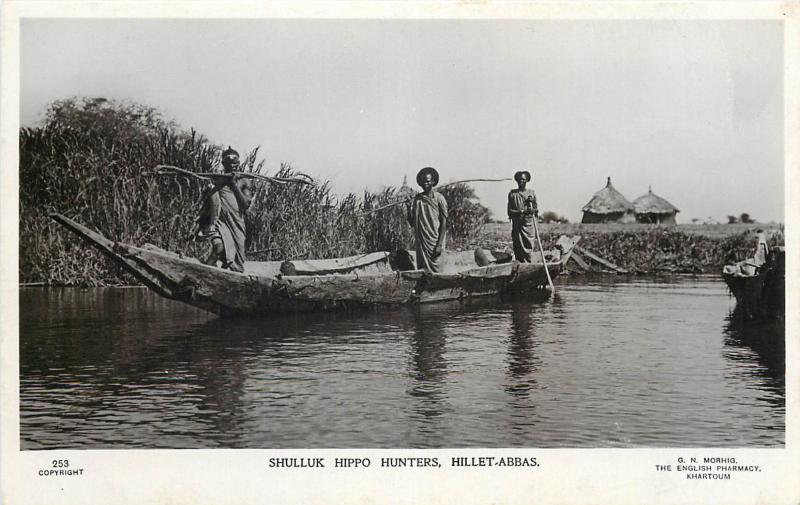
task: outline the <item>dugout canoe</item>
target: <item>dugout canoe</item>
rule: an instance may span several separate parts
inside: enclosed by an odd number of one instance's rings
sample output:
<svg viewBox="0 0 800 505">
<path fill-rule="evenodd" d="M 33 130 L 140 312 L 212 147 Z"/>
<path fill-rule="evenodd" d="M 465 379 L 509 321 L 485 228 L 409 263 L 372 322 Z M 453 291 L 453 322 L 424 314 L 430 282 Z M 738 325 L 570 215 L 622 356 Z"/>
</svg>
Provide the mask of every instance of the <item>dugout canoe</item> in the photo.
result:
<svg viewBox="0 0 800 505">
<path fill-rule="evenodd" d="M 52 214 L 51 217 L 126 270 L 157 294 L 224 316 L 252 315 L 344 309 L 364 307 L 426 303 L 546 289 L 547 277 L 542 263 L 521 263 L 512 260 L 508 254 L 493 254 L 488 251 L 447 252 L 445 273 L 433 273 L 414 269 L 412 256 L 406 252 L 395 253 L 379 252 L 344 258 L 321 260 L 246 262 L 244 274 L 204 264 L 197 259 L 170 252 L 149 244 L 141 247 L 118 243 L 60 214 Z M 580 237 L 561 236 L 555 250 L 546 252 L 547 264 L 551 275 L 556 275 L 568 260 Z"/>
<path fill-rule="evenodd" d="M 742 315 L 745 319 L 756 320 L 783 320 L 785 316 L 785 248 L 781 246 L 767 248 L 766 240 L 762 233 L 759 238 L 754 257 L 723 267 L 722 276 L 728 287 L 730 292 L 736 299 L 736 312 Z"/>
</svg>

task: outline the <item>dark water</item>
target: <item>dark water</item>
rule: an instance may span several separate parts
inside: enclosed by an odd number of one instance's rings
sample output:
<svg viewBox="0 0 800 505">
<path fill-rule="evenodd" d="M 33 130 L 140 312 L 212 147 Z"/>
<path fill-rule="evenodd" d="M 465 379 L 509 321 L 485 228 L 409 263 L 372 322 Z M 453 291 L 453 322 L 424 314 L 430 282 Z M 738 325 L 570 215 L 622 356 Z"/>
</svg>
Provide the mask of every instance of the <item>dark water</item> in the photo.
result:
<svg viewBox="0 0 800 505">
<path fill-rule="evenodd" d="M 630 280 L 614 278 L 558 285 L 558 296 L 548 301 L 503 301 L 492 299 L 467 305 L 443 304 L 376 312 L 221 321 L 200 311 L 158 298 L 144 289 L 55 290 L 21 289 L 21 448 L 194 448 L 207 447 L 292 448 L 315 447 L 554 447 L 783 446 L 785 402 L 783 339 L 770 327 L 745 327 L 729 320 L 734 303 L 717 279 Z"/>
</svg>

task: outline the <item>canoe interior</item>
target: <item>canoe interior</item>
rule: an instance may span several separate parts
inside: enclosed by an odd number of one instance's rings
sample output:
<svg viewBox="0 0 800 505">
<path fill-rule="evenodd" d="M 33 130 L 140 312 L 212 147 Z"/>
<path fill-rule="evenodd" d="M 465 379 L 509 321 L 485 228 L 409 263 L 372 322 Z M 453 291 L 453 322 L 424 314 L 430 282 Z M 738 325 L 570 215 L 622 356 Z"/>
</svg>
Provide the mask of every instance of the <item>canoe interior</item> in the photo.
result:
<svg viewBox="0 0 800 505">
<path fill-rule="evenodd" d="M 385 274 L 400 271 L 416 270 L 415 252 L 406 250 L 393 252 L 377 252 L 341 258 L 259 262 L 249 261 L 245 263 L 245 274 L 259 275 L 267 277 L 276 277 L 280 275 L 334 275 L 355 273 L 362 274 Z M 445 251 L 442 274 L 454 274 L 490 264 L 510 263 L 513 259 L 509 253 L 485 250 L 477 251 Z M 562 254 L 560 250 L 545 252 L 545 259 L 550 263 L 558 263 Z M 532 264 L 542 264 L 541 256 L 537 254 L 532 260 Z M 148 248 L 167 254 L 172 254 L 148 244 Z"/>
</svg>

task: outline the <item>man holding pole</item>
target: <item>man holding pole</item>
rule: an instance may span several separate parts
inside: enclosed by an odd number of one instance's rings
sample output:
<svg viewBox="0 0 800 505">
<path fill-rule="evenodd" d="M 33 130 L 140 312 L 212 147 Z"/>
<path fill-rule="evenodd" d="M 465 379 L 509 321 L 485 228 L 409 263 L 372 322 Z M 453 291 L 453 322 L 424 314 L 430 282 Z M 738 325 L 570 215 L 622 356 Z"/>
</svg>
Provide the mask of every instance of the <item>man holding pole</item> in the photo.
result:
<svg viewBox="0 0 800 505">
<path fill-rule="evenodd" d="M 204 194 L 198 223 L 200 227 L 198 238 L 211 241 L 212 251 L 205 264 L 216 265 L 218 261 L 222 263 L 222 267 L 239 272 L 244 272 L 246 234 L 244 216 L 251 203 L 252 197 L 249 179 L 239 177 L 239 154 L 229 146 L 222 154 L 223 174 L 213 177 L 213 185 Z"/>
<path fill-rule="evenodd" d="M 416 268 L 436 273 L 442 272 L 444 264 L 442 258 L 445 247 L 446 233 L 446 223 L 448 215 L 447 204 L 443 195 L 433 190 L 439 181 L 439 174 L 433 167 L 425 167 L 418 172 L 416 179 L 423 191 L 415 196 L 411 202 L 407 204 L 407 217 L 410 224 L 414 229 L 416 244 Z"/>
<path fill-rule="evenodd" d="M 535 236 L 534 221 L 538 216 L 538 209 L 536 196 L 533 190 L 525 188 L 531 178 L 529 171 L 519 171 L 515 173 L 514 178 L 519 187 L 511 191 L 508 196 L 508 215 L 512 223 L 512 238 L 513 248 L 516 260 L 520 262 L 531 262 Z"/>
</svg>

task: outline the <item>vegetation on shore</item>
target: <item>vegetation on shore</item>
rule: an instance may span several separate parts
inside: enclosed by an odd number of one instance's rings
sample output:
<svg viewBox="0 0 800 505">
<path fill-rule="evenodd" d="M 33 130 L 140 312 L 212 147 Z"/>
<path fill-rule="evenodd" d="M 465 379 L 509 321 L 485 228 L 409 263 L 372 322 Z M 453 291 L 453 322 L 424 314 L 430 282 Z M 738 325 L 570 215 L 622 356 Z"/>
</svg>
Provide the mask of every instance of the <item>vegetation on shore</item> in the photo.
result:
<svg viewBox="0 0 800 505">
<path fill-rule="evenodd" d="M 66 99 L 52 104 L 40 126 L 20 129 L 20 219 L 19 266 L 20 282 L 94 286 L 130 284 L 134 280 L 47 217 L 50 212 L 61 212 L 117 241 L 139 245 L 147 243 L 195 257 L 205 257 L 207 244 L 191 240 L 203 182 L 187 176 L 147 176 L 147 172 L 160 164 L 177 166 L 197 172 L 210 172 L 218 168 L 221 148 L 194 130 L 182 131 L 175 123 L 164 120 L 156 110 L 148 106 L 97 99 Z M 375 213 L 370 210 L 408 196 L 414 190 L 404 187 L 339 197 L 333 193 L 330 181 L 316 181 L 315 185 L 255 183 L 254 201 L 246 217 L 249 260 L 277 260 L 289 258 L 329 258 L 374 251 L 413 247 L 413 236 L 405 216 L 405 205 L 397 205 Z M 484 223 L 489 222 L 489 211 L 477 202 L 472 188 L 458 183 L 441 190 L 450 207 L 450 243 L 456 245 L 476 242 Z M 242 154 L 241 166 L 244 171 L 266 175 L 267 169 L 256 148 Z M 282 163 L 277 175 L 283 177 L 299 175 L 289 164 Z"/>
<path fill-rule="evenodd" d="M 47 217 L 50 212 L 60 212 L 99 231 L 111 239 L 137 245 L 149 243 L 201 259 L 206 254 L 207 244 L 194 242 L 192 233 L 204 182 L 185 176 L 150 176 L 146 174 L 159 164 L 174 165 L 198 172 L 210 172 L 218 168 L 221 148 L 193 130 L 185 131 L 161 117 L 154 108 L 99 99 L 72 99 L 52 103 L 41 126 L 20 129 L 20 214 L 19 265 L 20 283 L 93 286 L 130 284 L 136 281 Z M 413 234 L 407 223 L 404 204 L 373 212 L 369 211 L 406 198 L 415 191 L 405 186 L 339 197 L 333 193 L 330 181 L 316 181 L 315 185 L 255 183 L 254 202 L 246 217 L 248 258 L 252 260 L 280 260 L 290 258 L 330 258 L 380 250 L 413 249 Z M 581 246 L 631 272 L 718 273 L 725 263 L 751 257 L 755 244 L 753 232 L 736 228 L 743 225 L 722 225 L 717 227 L 632 225 L 587 225 L 566 224 L 552 215 L 551 224 L 541 224 L 544 247 L 552 246 L 560 234 L 582 235 Z M 448 248 L 469 249 L 477 246 L 510 250 L 510 224 L 488 224 L 491 216 L 466 183 L 439 188 L 449 204 Z M 242 155 L 242 170 L 265 175 L 267 170 L 256 148 Z M 275 175 L 288 178 L 300 174 L 285 162 Z M 783 229 L 773 227 L 772 244 L 783 243 Z"/>
<path fill-rule="evenodd" d="M 752 257 L 756 246 L 756 237 L 754 232 L 760 225 L 741 228 L 722 225 L 715 227 L 687 225 L 660 226 L 656 225 L 569 225 L 565 226 L 540 224 L 544 246 L 554 244 L 560 234 L 578 235 L 582 237 L 579 246 L 632 273 L 702 273 L 719 274 L 725 264 Z M 493 225 L 487 228 L 481 245 L 488 248 L 501 249 L 507 247 L 509 225 Z M 771 245 L 784 245 L 784 235 L 782 226 L 773 226 L 768 229 Z"/>
</svg>

